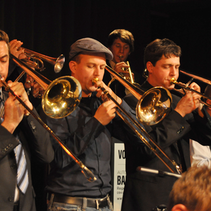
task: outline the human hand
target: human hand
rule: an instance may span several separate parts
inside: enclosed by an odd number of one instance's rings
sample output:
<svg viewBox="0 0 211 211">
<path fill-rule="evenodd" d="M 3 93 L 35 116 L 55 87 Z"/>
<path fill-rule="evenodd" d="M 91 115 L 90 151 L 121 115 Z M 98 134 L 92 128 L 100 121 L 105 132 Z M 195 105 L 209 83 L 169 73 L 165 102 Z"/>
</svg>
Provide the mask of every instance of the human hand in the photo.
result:
<svg viewBox="0 0 211 211">
<path fill-rule="evenodd" d="M 23 43 L 23 42 L 17 40 L 17 39 L 13 39 L 15 40 L 10 41 L 10 53 L 14 55 L 16 57 L 20 59 L 21 59 L 25 58 L 24 51 L 23 47 L 22 49 L 21 47 Z"/>
<path fill-rule="evenodd" d="M 106 125 L 111 122 L 112 119 L 116 116 L 115 111 L 116 113 L 116 105 L 113 101 L 109 100 L 107 100 L 107 101 L 101 104 L 97 110 L 94 116 L 102 125 Z"/>
<path fill-rule="evenodd" d="M 24 86 L 22 83 L 18 82 L 16 82 L 8 81 L 8 85 L 12 91 L 13 91 L 15 95 L 19 97 L 27 107 L 28 106 L 32 111 L 33 107 L 33 106 L 29 100 L 29 99 Z M 25 113 L 28 113 L 26 110 Z"/>
<path fill-rule="evenodd" d="M 8 85 L 13 92 L 14 92 L 16 96 L 9 92 L 9 96 L 7 100 L 5 102 L 4 111 L 4 121 L 2 122 L 2 126 L 3 126 L 11 133 L 13 133 L 17 126 L 18 126 L 22 119 L 25 114 L 28 114 L 28 110 L 23 106 L 17 98 L 19 98 L 31 109 L 33 109 L 33 107 L 31 103 L 29 102 L 28 97 L 25 91 L 23 84 L 18 82 L 14 82 L 8 81 Z"/>
<path fill-rule="evenodd" d="M 95 95 L 99 98 L 101 98 L 104 94 L 106 90 L 110 96 L 120 105 L 122 103 L 122 99 L 117 96 L 112 90 L 111 88 L 106 85 L 105 84 L 103 81 L 96 81 L 95 83 L 96 87 L 100 87 L 95 91 L 97 91 L 97 95 Z"/>
<path fill-rule="evenodd" d="M 178 103 L 175 109 L 175 111 L 176 111 L 183 117 L 187 114 L 191 113 L 191 112 L 197 108 L 201 108 L 201 105 L 200 100 L 201 96 L 198 94 L 192 91 L 186 91 L 186 93 L 181 99 Z M 194 82 L 188 87 L 192 89 L 200 93 L 201 90 L 199 85 Z"/>
<path fill-rule="evenodd" d="M 41 98 L 45 91 L 31 76 L 27 74 L 26 80 L 24 84 L 24 85 L 26 89 L 30 89 L 31 92 L 32 90 L 32 94 L 34 98 Z"/>
<path fill-rule="evenodd" d="M 128 80 L 129 81 L 133 80 L 134 82 L 134 72 L 133 74 L 131 71 L 129 71 L 130 66 L 124 62 L 120 62 L 115 65 L 115 69 L 114 70 L 118 73 L 124 77 L 124 79 Z M 132 74 L 132 78 L 131 80 L 130 72 Z"/>
</svg>

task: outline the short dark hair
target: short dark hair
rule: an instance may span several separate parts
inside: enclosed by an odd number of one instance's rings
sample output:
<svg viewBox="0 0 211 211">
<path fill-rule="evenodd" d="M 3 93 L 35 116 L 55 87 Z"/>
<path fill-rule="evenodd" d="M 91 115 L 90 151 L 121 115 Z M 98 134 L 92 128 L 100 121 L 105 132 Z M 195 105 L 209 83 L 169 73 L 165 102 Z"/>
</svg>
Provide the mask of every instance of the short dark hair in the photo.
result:
<svg viewBox="0 0 211 211">
<path fill-rule="evenodd" d="M 204 92 L 204 95 L 210 98 L 211 98 L 211 85 L 207 85 Z"/>
<path fill-rule="evenodd" d="M 147 45 L 144 52 L 144 64 L 146 67 L 146 63 L 149 61 L 155 66 L 157 61 L 160 60 L 163 55 L 167 58 L 169 58 L 172 54 L 178 57 L 182 56 L 181 55 L 181 50 L 180 46 L 176 45 L 172 40 L 165 38 L 163 39 L 156 39 Z"/>
<path fill-rule="evenodd" d="M 9 41 L 9 37 L 7 33 L 2 30 L 0 30 L 0 41 L 5 41 L 8 47 L 8 51 L 10 47 Z"/>
<path fill-rule="evenodd" d="M 171 211 L 171 210 L 175 205 L 179 204 L 183 204 L 187 209 L 191 211 L 200 210 L 207 211 L 211 210 L 211 202 L 210 204 L 211 198 L 211 168 L 210 170 L 206 165 L 200 167 L 196 166 L 193 166 L 189 168 L 186 172 L 182 174 L 182 177 L 177 180 L 174 184 L 171 192 L 169 198 L 169 203 L 167 209 L 167 210 Z"/>
<path fill-rule="evenodd" d="M 118 38 L 123 42 L 127 43 L 129 45 L 130 49 L 130 53 L 134 51 L 134 39 L 133 35 L 130 31 L 123 29 L 116 29 L 114 30 L 109 34 L 107 42 L 107 46 L 110 48 L 113 44 L 115 39 L 116 40 Z"/>
</svg>

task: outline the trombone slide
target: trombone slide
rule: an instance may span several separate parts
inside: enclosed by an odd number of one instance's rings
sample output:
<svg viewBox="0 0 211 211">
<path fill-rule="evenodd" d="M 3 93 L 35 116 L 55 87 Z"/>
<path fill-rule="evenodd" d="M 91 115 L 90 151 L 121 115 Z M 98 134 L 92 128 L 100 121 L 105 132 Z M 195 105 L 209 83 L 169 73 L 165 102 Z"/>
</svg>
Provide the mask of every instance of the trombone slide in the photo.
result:
<svg viewBox="0 0 211 211">
<path fill-rule="evenodd" d="M 16 97 L 16 98 L 27 111 L 43 126 L 50 134 L 59 144 L 68 155 L 80 166 L 82 172 L 87 179 L 88 181 L 92 182 L 96 180 L 98 180 L 97 179 L 89 169 L 81 162 L 61 140 L 56 135 L 42 120 L 39 116 L 38 116 L 22 101 L 20 97 L 15 94 L 6 83 L 5 81 L 1 80 L 1 74 L 0 77 L 1 82 L 7 91 L 9 91 L 12 95 Z"/>
<path fill-rule="evenodd" d="M 117 109 L 116 111 L 117 115 L 129 126 L 132 130 L 142 141 L 157 157 L 161 160 L 170 171 L 174 173 L 175 172 L 181 174 L 181 172 L 180 168 L 176 163 L 175 161 L 170 159 L 166 153 L 158 146 L 156 142 L 154 142 L 150 136 L 145 130 L 144 128 L 140 126 L 137 121 L 132 118 L 119 104 L 108 92 L 105 88 L 101 87 L 99 87 L 109 99 L 110 99 L 116 104 L 118 108 L 132 123 L 130 123 Z M 148 140 L 164 155 L 172 164 L 175 167 L 176 171 L 171 168 L 168 164 L 159 154 L 156 150 L 148 141 Z M 99 80 L 95 78 L 94 80 L 93 78 L 93 83 L 97 83 L 95 82 Z M 134 127 L 135 125 L 139 130 L 139 131 Z M 144 136 L 141 134 L 142 132 L 144 135 Z M 145 139 L 146 136 L 148 139 L 147 141 L 146 137 Z M 141 132 L 141 133 L 139 132 L 140 130 Z"/>
</svg>

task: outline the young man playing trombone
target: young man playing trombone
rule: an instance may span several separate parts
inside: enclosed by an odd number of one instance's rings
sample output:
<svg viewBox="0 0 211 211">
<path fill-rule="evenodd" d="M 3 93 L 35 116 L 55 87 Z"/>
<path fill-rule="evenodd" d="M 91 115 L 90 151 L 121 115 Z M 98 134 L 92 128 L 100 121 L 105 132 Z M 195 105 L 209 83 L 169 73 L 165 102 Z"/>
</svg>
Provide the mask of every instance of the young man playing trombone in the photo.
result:
<svg viewBox="0 0 211 211">
<path fill-rule="evenodd" d="M 198 115 L 207 111 L 200 105 L 200 95 L 191 91 L 187 91 L 183 97 L 179 97 L 173 94 L 172 95 L 172 102 L 170 111 L 162 121 L 152 127 L 146 126 L 146 130 L 156 143 L 163 149 L 165 153 L 179 165 L 182 172 L 186 171 L 190 164 L 189 139 L 192 138 L 204 144 L 210 144 L 211 142 L 210 126 L 208 122 L 209 115 L 202 117 Z M 126 156 L 126 171 L 127 175 L 122 206 L 122 211 L 132 210 L 143 211 L 149 210 L 149 211 L 162 204 L 167 204 L 169 194 L 173 185 L 177 178 L 173 176 L 167 176 L 164 174 L 159 174 L 146 172 L 136 167 L 143 167 L 160 171 L 169 171 L 165 165 L 148 149 L 142 144 L 137 145 L 132 142 L 125 144 Z M 142 84 L 141 88 L 146 91 L 157 86 L 162 86 L 170 91 L 176 86 L 171 82 L 173 77 L 176 81 L 179 76 L 179 72 L 181 51 L 180 47 L 172 41 L 168 39 L 157 39 L 147 45 L 144 55 L 144 60 L 146 67 L 148 77 L 144 84 Z M 137 99 L 130 94 L 124 99 L 135 110 Z M 200 88 L 196 83 L 192 83 L 189 87 L 200 92 Z"/>
<path fill-rule="evenodd" d="M 24 102 L 27 107 L 35 112 L 33 106 L 29 100 L 22 83 L 14 82 L 9 81 L 7 85 L 5 82 L 8 74 L 9 62 L 9 40 L 8 36 L 4 31 L 0 30 L 0 73 L 1 77 L 0 86 L 1 99 L 0 104 L 1 124 L 0 129 L 0 185 L 0 210 L 27 211 L 36 211 L 35 202 L 35 194 L 32 186 L 30 157 L 32 152 L 33 157 L 35 154 L 39 160 L 49 163 L 52 161 L 54 153 L 50 142 L 50 138 L 47 132 L 21 104 L 17 98 L 18 98 Z M 15 94 L 15 96 L 9 92 L 9 94 L 3 90 L 3 85 L 9 87 Z M 30 147 L 32 147 L 33 151 L 30 151 Z"/>
<path fill-rule="evenodd" d="M 125 129 L 125 124 L 115 113 L 117 109 L 117 105 L 112 100 L 102 101 L 101 96 L 103 94 L 102 89 L 107 90 L 110 95 L 128 112 L 132 109 L 122 100 L 108 87 L 102 82 L 106 64 L 106 59 L 111 60 L 113 56 L 110 50 L 96 40 L 91 38 L 81 38 L 71 45 L 69 56 L 70 60 L 69 67 L 71 71 L 71 75 L 80 82 L 82 89 L 82 98 L 79 105 L 71 114 L 64 118 L 60 119 L 56 119 L 46 118 L 47 123 L 61 139 L 79 158 L 91 171 L 97 180 L 90 182 L 82 173 L 80 168 L 61 148 L 58 143 L 52 143 L 55 151 L 55 158 L 51 166 L 51 172 L 47 180 L 48 202 L 48 210 L 81 210 L 86 211 L 97 210 L 108 211 L 112 210 L 109 195 L 112 188 L 111 183 L 111 169 L 110 165 L 111 147 L 111 136 L 114 136 L 122 140 L 126 140 Z"/>
</svg>

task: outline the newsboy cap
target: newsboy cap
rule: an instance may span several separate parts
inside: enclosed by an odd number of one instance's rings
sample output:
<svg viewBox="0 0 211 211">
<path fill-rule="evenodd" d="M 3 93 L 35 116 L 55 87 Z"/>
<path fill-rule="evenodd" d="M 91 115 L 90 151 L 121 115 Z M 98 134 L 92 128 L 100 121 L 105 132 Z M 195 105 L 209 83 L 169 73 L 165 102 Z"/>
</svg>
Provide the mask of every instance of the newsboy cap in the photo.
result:
<svg viewBox="0 0 211 211">
<path fill-rule="evenodd" d="M 107 60 L 111 60 L 113 59 L 113 55 L 111 51 L 101 43 L 98 41 L 92 38 L 83 38 L 76 41 L 76 42 L 71 45 L 69 55 L 69 60 L 70 60 L 75 56 L 82 53 L 84 54 L 101 53 L 105 53 L 106 57 Z"/>
</svg>

